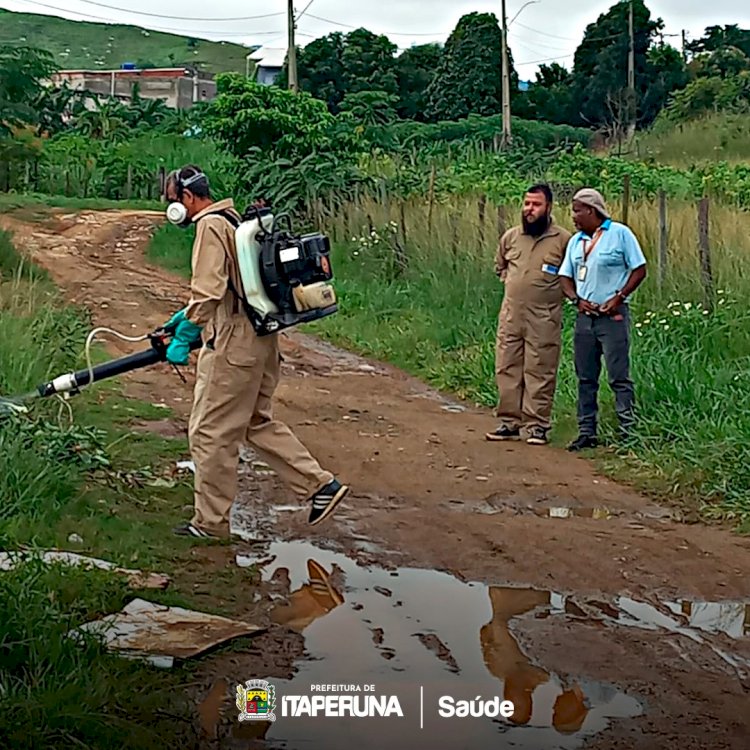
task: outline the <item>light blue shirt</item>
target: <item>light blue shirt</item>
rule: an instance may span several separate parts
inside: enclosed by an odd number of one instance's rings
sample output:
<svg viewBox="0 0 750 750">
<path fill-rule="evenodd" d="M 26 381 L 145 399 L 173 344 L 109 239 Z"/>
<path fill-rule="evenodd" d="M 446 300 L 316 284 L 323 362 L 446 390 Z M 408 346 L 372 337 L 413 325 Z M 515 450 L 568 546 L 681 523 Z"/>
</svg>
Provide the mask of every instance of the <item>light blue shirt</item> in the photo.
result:
<svg viewBox="0 0 750 750">
<path fill-rule="evenodd" d="M 587 269 L 585 278 L 582 282 L 579 277 L 580 268 L 584 263 L 584 240 L 587 248 L 592 240 L 590 236 L 581 231 L 571 236 L 559 274 L 574 280 L 578 297 L 594 304 L 602 305 L 613 297 L 624 287 L 633 271 L 646 264 L 646 258 L 634 233 L 626 226 L 608 219 L 602 226 L 603 233 L 586 262 Z"/>
</svg>

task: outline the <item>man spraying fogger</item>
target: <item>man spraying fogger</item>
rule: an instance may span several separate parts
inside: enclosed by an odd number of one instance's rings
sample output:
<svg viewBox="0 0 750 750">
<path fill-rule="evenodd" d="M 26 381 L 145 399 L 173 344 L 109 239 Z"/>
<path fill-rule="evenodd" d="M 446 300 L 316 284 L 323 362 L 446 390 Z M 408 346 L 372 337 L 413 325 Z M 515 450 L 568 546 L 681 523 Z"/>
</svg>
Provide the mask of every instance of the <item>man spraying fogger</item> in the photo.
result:
<svg viewBox="0 0 750 750">
<path fill-rule="evenodd" d="M 169 174 L 166 187 L 170 220 L 185 228 L 194 223 L 196 230 L 192 256 L 191 298 L 187 307 L 176 314 L 165 326 L 175 331 L 166 359 L 173 364 L 187 365 L 191 343 L 202 337 L 189 430 L 189 444 L 195 467 L 194 515 L 191 521 L 176 528 L 175 534 L 200 538 L 229 536 L 229 515 L 238 485 L 237 473 L 240 442 L 248 442 L 285 483 L 310 504 L 309 522 L 314 526 L 330 516 L 349 490 L 328 471 L 324 470 L 286 425 L 272 417 L 272 398 L 280 377 L 280 358 L 278 334 L 257 336 L 235 290 L 242 289 L 235 244 L 235 227 L 228 218 L 241 219 L 231 199 L 213 201 L 207 176 L 197 166 L 186 166 Z"/>
</svg>

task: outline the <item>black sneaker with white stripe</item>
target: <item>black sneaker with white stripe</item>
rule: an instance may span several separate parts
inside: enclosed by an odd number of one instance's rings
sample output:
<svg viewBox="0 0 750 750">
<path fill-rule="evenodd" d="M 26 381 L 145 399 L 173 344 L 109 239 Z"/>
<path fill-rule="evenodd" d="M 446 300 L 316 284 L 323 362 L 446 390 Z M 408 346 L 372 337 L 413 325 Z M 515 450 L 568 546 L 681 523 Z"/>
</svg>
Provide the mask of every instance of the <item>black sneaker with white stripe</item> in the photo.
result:
<svg viewBox="0 0 750 750">
<path fill-rule="evenodd" d="M 174 535 L 205 539 L 213 539 L 214 537 L 190 523 L 186 523 L 174 528 L 173 531 Z"/>
<path fill-rule="evenodd" d="M 341 485 L 335 478 L 333 481 L 313 495 L 310 499 L 312 505 L 309 518 L 310 525 L 317 525 L 330 516 L 349 491 L 349 486 Z"/>
</svg>

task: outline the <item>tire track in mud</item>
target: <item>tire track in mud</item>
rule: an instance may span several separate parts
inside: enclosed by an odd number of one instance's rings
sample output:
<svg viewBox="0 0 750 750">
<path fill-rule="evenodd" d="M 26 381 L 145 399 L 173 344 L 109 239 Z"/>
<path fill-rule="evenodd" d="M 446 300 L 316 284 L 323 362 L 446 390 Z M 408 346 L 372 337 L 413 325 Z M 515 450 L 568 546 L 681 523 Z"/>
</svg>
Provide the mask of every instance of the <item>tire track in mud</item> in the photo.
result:
<svg viewBox="0 0 750 750">
<path fill-rule="evenodd" d="M 528 726 L 511 730 L 520 733 L 537 725 L 553 733 L 534 736 L 538 747 L 642 748 L 745 748 L 750 731 L 747 705 L 750 616 L 750 541 L 702 524 L 683 524 L 639 494 L 597 475 L 587 462 L 556 449 L 484 443 L 484 434 L 495 422 L 488 411 L 453 402 L 391 367 L 366 361 L 295 332 L 282 338 L 285 376 L 278 390 L 277 410 L 323 463 L 353 485 L 352 493 L 335 520 L 311 533 L 297 501 L 250 453 L 241 465 L 242 489 L 234 520 L 257 540 L 226 552 L 225 563 L 277 556 L 265 566 L 257 603 L 279 626 L 251 654 L 208 660 L 202 667 L 206 693 L 215 702 L 217 683 L 227 681 L 221 747 L 248 747 L 233 719 L 233 685 L 256 676 L 289 680 L 291 674 L 320 677 L 312 663 L 350 683 L 356 670 L 397 685 L 446 680 L 458 693 L 463 680 L 503 690 L 525 685 L 520 694 L 535 696 Z M 144 249 L 158 222 L 157 214 L 110 212 L 55 213 L 43 223 L 28 223 L 15 216 L 0 216 L 0 226 L 14 232 L 16 245 L 49 271 L 68 299 L 89 308 L 95 323 L 130 333 L 145 333 L 163 322 L 188 299 L 187 282 L 145 262 Z M 124 377 L 129 396 L 173 407 L 177 418 L 162 428 L 173 434 L 185 429 L 193 383 L 191 366 L 184 385 L 169 366 L 159 366 Z M 642 715 L 609 721 L 595 713 L 622 690 L 642 704 Z M 356 640 L 361 629 L 364 646 L 339 658 L 329 642 Z M 571 712 L 566 730 L 541 708 L 548 702 Z M 140 347 L 107 340 L 114 357 Z M 300 661 L 301 633 L 308 653 L 322 662 Z M 379 580 L 382 570 L 388 597 L 367 584 Z M 733 667 L 717 650 L 737 660 Z"/>
</svg>

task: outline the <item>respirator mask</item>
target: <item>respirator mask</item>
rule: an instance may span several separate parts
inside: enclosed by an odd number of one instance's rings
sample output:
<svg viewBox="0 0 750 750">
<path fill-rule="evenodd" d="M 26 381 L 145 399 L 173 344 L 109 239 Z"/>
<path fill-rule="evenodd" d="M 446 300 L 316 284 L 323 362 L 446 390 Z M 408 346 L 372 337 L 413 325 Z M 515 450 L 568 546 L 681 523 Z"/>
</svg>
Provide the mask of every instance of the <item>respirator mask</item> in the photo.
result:
<svg viewBox="0 0 750 750">
<path fill-rule="evenodd" d="M 173 224 L 181 228 L 186 228 L 190 226 L 191 220 L 188 216 L 187 208 L 180 201 L 169 204 L 166 210 L 167 219 Z"/>
<path fill-rule="evenodd" d="M 192 221 L 188 214 L 188 210 L 182 202 L 177 201 L 169 204 L 166 210 L 166 218 L 173 224 L 181 228 L 187 228 L 191 226 Z M 204 173 L 200 172 L 184 180 L 179 178 L 179 172 L 173 172 L 169 179 L 173 179 L 178 188 L 178 195 L 181 199 L 185 189 L 197 182 L 203 180 L 208 184 L 208 178 Z"/>
</svg>

